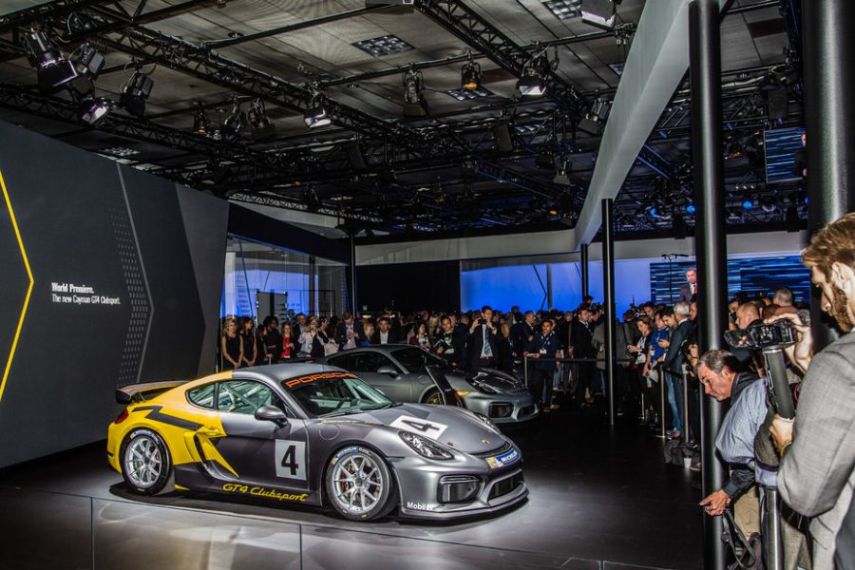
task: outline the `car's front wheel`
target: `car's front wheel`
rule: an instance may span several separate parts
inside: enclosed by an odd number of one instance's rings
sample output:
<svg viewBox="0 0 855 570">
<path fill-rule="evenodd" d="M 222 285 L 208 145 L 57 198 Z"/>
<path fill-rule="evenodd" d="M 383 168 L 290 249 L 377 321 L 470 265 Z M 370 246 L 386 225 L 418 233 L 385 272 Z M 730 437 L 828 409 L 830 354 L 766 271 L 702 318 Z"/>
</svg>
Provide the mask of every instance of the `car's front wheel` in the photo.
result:
<svg viewBox="0 0 855 570">
<path fill-rule="evenodd" d="M 432 387 L 423 397 L 421 403 L 431 405 L 441 405 L 444 403 L 441 395 L 438 389 Z"/>
<path fill-rule="evenodd" d="M 329 504 L 344 518 L 357 521 L 377 519 L 387 515 L 397 506 L 397 491 L 392 474 L 385 461 L 376 452 L 363 447 L 353 446 L 341 450 L 331 458 L 326 472 L 325 485 Z"/>
<path fill-rule="evenodd" d="M 164 491 L 170 479 L 172 468 L 171 459 L 167 446 L 161 437 L 154 431 L 147 429 L 135 429 L 129 433 L 125 440 L 122 450 L 122 475 L 127 485 L 135 492 L 146 495 L 154 495 Z"/>
</svg>

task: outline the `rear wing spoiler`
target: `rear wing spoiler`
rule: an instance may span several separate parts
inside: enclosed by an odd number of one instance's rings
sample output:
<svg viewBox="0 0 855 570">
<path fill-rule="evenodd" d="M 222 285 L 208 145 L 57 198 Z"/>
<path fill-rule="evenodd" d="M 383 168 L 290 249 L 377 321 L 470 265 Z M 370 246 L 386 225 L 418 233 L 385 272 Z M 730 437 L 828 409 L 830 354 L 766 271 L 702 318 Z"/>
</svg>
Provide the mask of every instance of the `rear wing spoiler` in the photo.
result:
<svg viewBox="0 0 855 570">
<path fill-rule="evenodd" d="M 115 392 L 115 396 L 117 404 L 126 405 L 142 402 L 152 398 L 166 391 L 184 384 L 189 380 L 175 380 L 173 381 L 165 381 L 145 383 L 133 384 L 117 388 Z"/>
</svg>

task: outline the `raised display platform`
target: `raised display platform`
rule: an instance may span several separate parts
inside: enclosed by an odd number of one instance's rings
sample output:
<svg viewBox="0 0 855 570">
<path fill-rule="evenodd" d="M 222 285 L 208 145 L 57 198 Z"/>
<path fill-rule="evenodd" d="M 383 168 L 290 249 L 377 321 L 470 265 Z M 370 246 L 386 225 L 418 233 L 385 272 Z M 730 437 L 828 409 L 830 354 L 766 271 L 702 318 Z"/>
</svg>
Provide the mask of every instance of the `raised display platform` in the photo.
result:
<svg viewBox="0 0 855 570">
<path fill-rule="evenodd" d="M 524 451 L 526 479 L 531 491 L 529 501 L 494 518 L 467 520 L 454 524 L 424 524 L 391 518 L 375 523 L 352 523 L 318 510 L 244 501 L 230 497 L 195 494 L 142 498 L 126 492 L 121 477 L 107 467 L 102 443 L 0 471 L 0 536 L 4 537 L 0 568 L 194 569 L 382 569 L 561 568 L 565 569 L 632 568 L 694 569 L 702 566 L 699 476 L 662 462 L 661 443 L 631 427 L 610 429 L 597 419 L 573 417 L 561 410 L 510 434 Z"/>
</svg>

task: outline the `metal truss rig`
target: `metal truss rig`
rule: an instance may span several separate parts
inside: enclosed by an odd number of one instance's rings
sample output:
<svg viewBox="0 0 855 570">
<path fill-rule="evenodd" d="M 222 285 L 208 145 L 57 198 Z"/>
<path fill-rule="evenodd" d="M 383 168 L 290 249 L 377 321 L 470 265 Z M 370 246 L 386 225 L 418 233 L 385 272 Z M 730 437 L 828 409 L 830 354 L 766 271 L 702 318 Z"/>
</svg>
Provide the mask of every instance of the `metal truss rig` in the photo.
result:
<svg viewBox="0 0 855 570">
<path fill-rule="evenodd" d="M 518 77 L 522 76 L 524 68 L 533 55 L 521 47 L 460 0 L 416 0 L 416 8 L 467 44 L 485 55 L 502 68 Z M 583 105 L 581 98 L 574 87 L 558 76 L 553 70 L 545 77 L 548 96 L 571 110 L 581 113 Z"/>
</svg>

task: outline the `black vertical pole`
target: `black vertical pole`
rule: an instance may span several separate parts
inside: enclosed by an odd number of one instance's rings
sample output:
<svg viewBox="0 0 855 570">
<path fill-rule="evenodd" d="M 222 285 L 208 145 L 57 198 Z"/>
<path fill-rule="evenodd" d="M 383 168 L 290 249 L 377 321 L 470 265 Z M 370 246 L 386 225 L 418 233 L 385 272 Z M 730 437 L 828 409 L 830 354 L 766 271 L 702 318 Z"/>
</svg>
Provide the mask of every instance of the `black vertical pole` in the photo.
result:
<svg viewBox="0 0 855 570">
<path fill-rule="evenodd" d="M 588 244 L 586 243 L 580 245 L 580 251 L 581 257 L 580 261 L 581 269 L 581 277 L 582 299 L 589 295 L 589 265 Z"/>
<path fill-rule="evenodd" d="M 316 256 L 309 256 L 309 263 L 308 274 L 309 280 L 308 286 L 309 288 L 309 315 L 317 315 L 317 304 L 315 299 L 317 290 L 316 284 L 317 272 Z"/>
<path fill-rule="evenodd" d="M 614 259 L 613 210 L 613 200 L 605 198 L 602 202 L 603 266 L 603 278 L 605 301 L 605 327 L 604 331 L 605 347 L 605 369 L 608 386 L 608 394 L 609 416 L 610 425 L 614 425 L 615 419 L 615 396 L 614 392 L 615 382 L 615 364 L 614 360 L 615 350 L 615 322 Z"/>
<path fill-rule="evenodd" d="M 552 265 L 548 263 L 546 265 L 546 278 L 547 308 L 550 312 L 553 308 L 553 284 Z"/>
<path fill-rule="evenodd" d="M 696 254 L 698 265 L 699 341 L 701 352 L 720 347 L 725 329 L 724 317 L 727 313 L 727 261 L 725 228 L 722 214 L 725 210 L 722 147 L 721 68 L 719 12 L 718 0 L 693 0 L 689 7 L 690 31 L 690 61 L 692 112 L 692 145 L 694 169 L 695 202 L 698 208 L 696 220 Z M 722 421 L 722 405 L 713 398 L 705 397 L 703 401 L 701 438 L 703 471 L 702 487 L 704 496 L 722 488 L 725 470 L 716 456 L 714 443 Z M 704 567 L 708 570 L 719 570 L 725 567 L 725 549 L 721 540 L 722 524 L 721 517 L 704 516 Z"/>
<path fill-rule="evenodd" d="M 809 230 L 811 234 L 855 208 L 855 144 L 852 134 L 855 123 L 855 112 L 851 107 L 855 91 L 855 70 L 855 38 L 850 25 L 855 14 L 855 3 L 851 0 L 802 1 L 804 75 L 808 170 L 807 183 L 809 202 Z M 821 290 L 813 289 L 811 308 L 811 323 L 815 350 L 819 350 L 836 339 L 837 335 L 829 317 L 821 312 Z"/>
<path fill-rule="evenodd" d="M 351 232 L 349 236 L 350 255 L 349 274 L 350 303 L 351 311 L 355 319 L 358 311 L 357 290 L 356 259 L 356 254 L 355 235 Z"/>
</svg>

